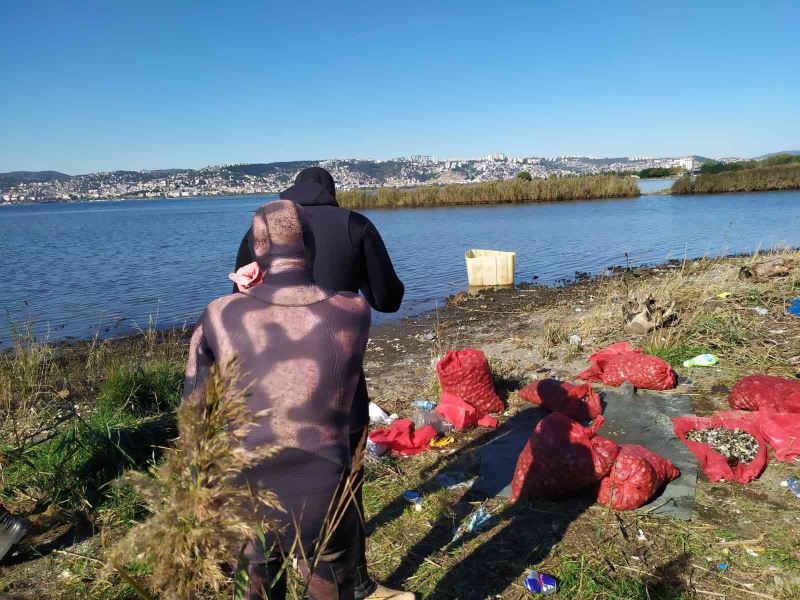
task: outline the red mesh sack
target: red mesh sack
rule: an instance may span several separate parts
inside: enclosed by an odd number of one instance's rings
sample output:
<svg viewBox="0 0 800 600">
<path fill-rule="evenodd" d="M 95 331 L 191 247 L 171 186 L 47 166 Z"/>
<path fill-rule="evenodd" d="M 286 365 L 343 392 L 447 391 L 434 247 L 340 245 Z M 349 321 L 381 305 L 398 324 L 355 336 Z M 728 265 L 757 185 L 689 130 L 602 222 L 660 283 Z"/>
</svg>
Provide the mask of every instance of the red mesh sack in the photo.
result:
<svg viewBox="0 0 800 600">
<path fill-rule="evenodd" d="M 414 422 L 410 419 L 398 419 L 386 428 L 378 429 L 369 434 L 369 439 L 374 442 L 385 446 L 393 452 L 404 455 L 412 455 L 420 453 L 428 449 L 430 441 L 437 436 L 437 431 L 433 426 L 429 425 L 423 427 L 415 432 Z"/>
<path fill-rule="evenodd" d="M 757 420 L 758 416 L 751 413 L 743 413 L 735 411 L 719 412 L 707 417 L 686 416 L 672 419 L 675 434 L 697 458 L 704 473 L 714 482 L 722 480 L 733 481 L 744 484 L 748 483 L 762 473 L 769 460 L 766 444 L 760 432 Z M 759 448 L 755 458 L 748 463 L 738 463 L 733 466 L 729 465 L 726 457 L 716 451 L 709 445 L 689 440 L 685 437 L 689 431 L 699 429 L 719 428 L 720 427 L 731 429 L 739 428 L 747 432 L 757 440 Z"/>
<path fill-rule="evenodd" d="M 516 502 L 519 498 L 531 496 L 554 497 L 570 496 L 598 482 L 608 474 L 619 451 L 618 444 L 595 433 L 605 420 L 602 416 L 598 416 L 591 428 L 587 428 L 564 414 L 553 412 L 538 423 L 518 458 L 512 483 L 511 502 Z"/>
<path fill-rule="evenodd" d="M 504 405 L 496 393 L 490 368 L 487 360 L 483 352 L 473 349 L 466 349 L 457 351 L 448 351 L 442 359 L 438 361 L 436 368 L 442 393 L 447 393 L 456 396 L 485 413 L 497 412 L 503 410 Z"/>
<path fill-rule="evenodd" d="M 655 356 L 643 354 L 641 350 L 633 348 L 626 342 L 619 342 L 589 356 L 590 368 L 578 375 L 578 379 L 601 382 L 611 386 L 617 386 L 629 381 L 634 387 L 655 390 L 664 390 L 674 388 L 676 384 L 676 376 L 669 363 Z"/>
<path fill-rule="evenodd" d="M 600 397 L 592 388 L 590 383 L 578 385 L 553 379 L 546 379 L 530 383 L 519 391 L 519 396 L 537 406 L 541 406 L 553 412 L 559 412 L 581 421 L 593 419 L 602 413 L 602 407 Z"/>
<path fill-rule="evenodd" d="M 447 393 L 443 393 L 435 410 L 439 414 L 450 423 L 454 426 L 456 430 L 461 430 L 472 427 L 477 425 L 489 427 L 496 427 L 498 423 L 497 419 L 485 414 L 481 411 L 458 397 Z"/>
<path fill-rule="evenodd" d="M 781 461 L 790 461 L 796 458 L 800 458 L 800 414 L 794 413 L 775 413 L 767 411 L 759 411 L 757 424 L 760 432 L 765 440 L 772 448 L 777 459 Z"/>
<path fill-rule="evenodd" d="M 775 376 L 763 375 L 751 375 L 740 380 L 733 388 L 728 397 L 728 401 L 731 407 L 735 409 L 756 411 L 766 409 L 776 412 L 787 413 L 800 413 L 800 380 L 783 378 Z"/>
<path fill-rule="evenodd" d="M 680 476 L 680 472 L 671 461 L 640 445 L 622 445 L 608 476 L 601 480 L 598 490 L 597 502 L 618 510 L 630 510 L 638 508 L 647 503 L 664 484 Z"/>
</svg>

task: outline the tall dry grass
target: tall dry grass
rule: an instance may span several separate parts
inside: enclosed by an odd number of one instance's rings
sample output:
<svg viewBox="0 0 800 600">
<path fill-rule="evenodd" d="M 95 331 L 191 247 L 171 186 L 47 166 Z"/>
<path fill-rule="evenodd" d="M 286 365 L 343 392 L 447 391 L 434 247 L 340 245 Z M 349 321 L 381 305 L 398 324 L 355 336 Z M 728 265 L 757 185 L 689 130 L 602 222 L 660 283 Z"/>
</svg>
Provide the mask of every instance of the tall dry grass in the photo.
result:
<svg viewBox="0 0 800 600">
<path fill-rule="evenodd" d="M 151 470 L 150 475 L 135 471 L 128 472 L 119 482 L 132 487 L 143 498 L 151 513 L 149 518 L 133 527 L 110 554 L 108 561 L 130 584 L 136 585 L 126 571 L 126 562 L 145 562 L 152 570 L 143 587 L 170 600 L 199 597 L 211 591 L 217 592 L 233 583 L 221 565 L 236 563 L 246 542 L 255 540 L 261 531 L 270 531 L 273 525 L 259 517 L 259 509 L 280 509 L 277 499 L 271 491 L 250 489 L 239 481 L 243 471 L 272 455 L 273 449 L 247 450 L 242 441 L 253 424 L 245 401 L 246 391 L 238 388 L 239 371 L 235 361 L 213 367 L 203 389 L 196 392 L 184 401 L 178 410 L 179 437 L 174 446 L 164 452 L 164 462 Z"/>
<path fill-rule="evenodd" d="M 702 174 L 693 178 L 688 176 L 678 179 L 671 188 L 671 194 L 695 194 L 760 191 L 800 189 L 800 164 L 785 164 L 774 166 L 767 166 L 749 169 L 733 171 L 726 171 L 715 174 Z"/>
<path fill-rule="evenodd" d="M 583 176 L 553 177 L 528 181 L 521 179 L 504 180 L 464 185 L 428 186 L 407 190 L 392 188 L 379 188 L 374 194 L 363 190 L 343 190 L 337 193 L 337 200 L 342 207 L 355 209 L 424 207 L 493 204 L 533 203 L 537 202 L 632 197 L 639 196 L 640 192 L 635 179 L 609 174 Z"/>
</svg>

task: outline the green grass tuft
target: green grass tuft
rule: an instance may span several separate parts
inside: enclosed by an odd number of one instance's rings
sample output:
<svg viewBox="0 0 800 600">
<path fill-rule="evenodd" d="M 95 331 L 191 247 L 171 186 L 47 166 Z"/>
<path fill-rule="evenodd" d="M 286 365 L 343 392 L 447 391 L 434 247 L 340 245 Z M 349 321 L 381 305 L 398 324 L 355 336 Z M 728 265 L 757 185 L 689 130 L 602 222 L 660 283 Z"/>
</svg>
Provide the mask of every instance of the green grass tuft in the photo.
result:
<svg viewBox="0 0 800 600">
<path fill-rule="evenodd" d="M 183 368 L 175 363 L 157 361 L 135 367 L 130 366 L 114 369 L 109 374 L 100 394 L 100 405 L 102 409 L 122 409 L 136 415 L 150 414 L 173 409 L 180 403 L 182 382 L 184 375 Z"/>
</svg>

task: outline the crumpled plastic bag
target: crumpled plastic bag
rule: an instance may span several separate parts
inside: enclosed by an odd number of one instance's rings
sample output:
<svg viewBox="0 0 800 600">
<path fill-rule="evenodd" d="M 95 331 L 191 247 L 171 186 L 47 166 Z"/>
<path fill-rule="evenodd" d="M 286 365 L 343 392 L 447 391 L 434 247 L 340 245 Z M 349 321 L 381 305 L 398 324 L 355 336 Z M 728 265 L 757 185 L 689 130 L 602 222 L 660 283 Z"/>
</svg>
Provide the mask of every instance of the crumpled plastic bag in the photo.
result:
<svg viewBox="0 0 800 600">
<path fill-rule="evenodd" d="M 457 396 L 447 393 L 441 393 L 440 402 L 434 410 L 446 420 L 453 425 L 456 430 L 461 430 L 475 426 L 496 427 L 498 423 L 497 419 L 486 414 L 477 408 L 466 402 Z"/>
<path fill-rule="evenodd" d="M 465 349 L 456 351 L 448 351 L 436 365 L 436 370 L 439 378 L 441 391 L 458 397 L 464 401 L 485 413 L 498 412 L 504 409 L 504 405 L 495 390 L 492 374 L 487 360 L 483 352 L 475 349 Z"/>
<path fill-rule="evenodd" d="M 674 388 L 676 384 L 676 375 L 669 363 L 656 356 L 643 354 L 641 349 L 632 348 L 627 342 L 619 342 L 589 356 L 590 367 L 576 377 L 581 380 L 601 382 L 610 386 L 618 386 L 628 381 L 636 388 L 656 390 L 664 390 Z"/>
<path fill-rule="evenodd" d="M 553 379 L 545 379 L 530 383 L 518 392 L 519 396 L 535 405 L 540 406 L 548 410 L 565 414 L 576 420 L 583 421 L 593 419 L 602 413 L 602 406 L 600 396 L 594 391 L 589 383 L 578 385 Z"/>
<path fill-rule="evenodd" d="M 538 423 L 518 458 L 512 483 L 511 503 L 523 497 L 536 496 L 553 498 L 571 496 L 597 483 L 608 474 L 619 451 L 619 446 L 611 440 L 595 434 L 605 420 L 602 415 L 597 417 L 592 427 L 587 428 L 564 414 L 553 412 Z"/>
<path fill-rule="evenodd" d="M 425 426 L 415 432 L 414 423 L 411 419 L 397 419 L 389 427 L 375 430 L 369 434 L 369 439 L 373 442 L 387 447 L 391 451 L 403 455 L 415 455 L 428 449 L 430 441 L 438 435 L 436 429 L 430 425 Z"/>
<path fill-rule="evenodd" d="M 667 459 L 643 446 L 637 445 L 622 445 L 609 474 L 599 484 L 597 497 L 598 503 L 620 510 L 633 510 L 646 504 L 664 484 L 680 476 L 680 471 Z"/>
<path fill-rule="evenodd" d="M 718 412 L 708 417 L 686 416 L 672 419 L 675 434 L 699 460 L 701 469 L 712 482 L 723 480 L 747 484 L 762 473 L 769 461 L 767 446 L 756 421 L 757 417 L 750 413 L 735 411 Z M 706 444 L 689 440 L 685 437 L 689 431 L 723 427 L 730 429 L 738 428 L 752 435 L 758 443 L 758 451 L 753 460 L 748 463 L 739 462 L 731 467 L 727 458 Z"/>
<path fill-rule="evenodd" d="M 728 399 L 731 408 L 745 410 L 769 410 L 782 413 L 800 413 L 800 380 L 758 374 L 745 377 L 737 382 L 729 394 Z"/>
</svg>

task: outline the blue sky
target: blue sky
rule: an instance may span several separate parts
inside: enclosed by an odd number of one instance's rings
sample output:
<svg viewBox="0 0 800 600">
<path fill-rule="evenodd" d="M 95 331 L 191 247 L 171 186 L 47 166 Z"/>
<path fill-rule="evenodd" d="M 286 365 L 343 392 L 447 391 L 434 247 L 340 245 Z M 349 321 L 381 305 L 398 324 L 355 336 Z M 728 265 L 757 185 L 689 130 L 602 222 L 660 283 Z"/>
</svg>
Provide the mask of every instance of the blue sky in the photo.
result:
<svg viewBox="0 0 800 600">
<path fill-rule="evenodd" d="M 795 2 L 456 2 L 163 2 L 6 2 L 0 22 L 0 171 L 54 169 L 74 174 L 99 170 L 198 167 L 210 164 L 346 157 L 384 158 L 421 153 L 446 157 L 482 155 L 498 151 L 524 155 L 668 156 L 695 153 L 710 156 L 747 156 L 800 147 L 799 3 Z"/>
</svg>

